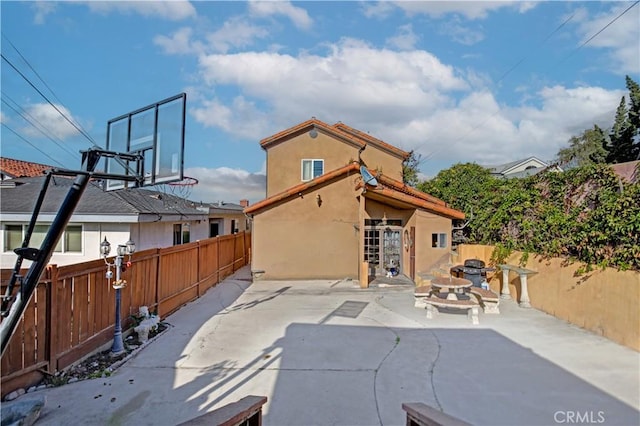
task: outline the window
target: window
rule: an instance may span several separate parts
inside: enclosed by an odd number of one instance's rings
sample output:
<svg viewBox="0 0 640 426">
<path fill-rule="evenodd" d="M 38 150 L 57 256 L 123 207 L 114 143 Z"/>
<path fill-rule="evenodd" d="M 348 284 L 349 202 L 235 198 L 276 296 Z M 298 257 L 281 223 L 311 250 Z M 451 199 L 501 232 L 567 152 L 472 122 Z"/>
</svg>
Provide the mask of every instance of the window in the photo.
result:
<svg viewBox="0 0 640 426">
<path fill-rule="evenodd" d="M 432 236 L 432 247 L 435 248 L 446 248 L 447 246 L 447 235 L 444 233 L 433 233 Z"/>
<path fill-rule="evenodd" d="M 190 242 L 190 224 L 186 223 L 182 224 L 173 224 L 173 245 L 185 244 Z"/>
<path fill-rule="evenodd" d="M 302 181 L 308 181 L 320 176 L 324 173 L 324 160 L 320 159 L 302 159 Z"/>
<path fill-rule="evenodd" d="M 209 226 L 209 236 L 210 238 L 215 237 L 219 235 L 219 222 L 215 221 L 210 221 Z"/>
<path fill-rule="evenodd" d="M 82 225 L 68 225 L 55 248 L 53 252 L 60 253 L 82 253 L 83 250 Z M 4 230 L 4 244 L 5 252 L 9 252 L 22 246 L 24 238 L 28 225 L 5 225 Z M 36 248 L 40 248 L 49 230 L 50 226 L 40 224 L 35 226 L 29 242 L 29 247 Z"/>
<path fill-rule="evenodd" d="M 236 228 L 236 221 L 237 220 L 233 219 L 231 221 L 231 233 L 233 234 L 237 233 L 238 230 Z"/>
</svg>

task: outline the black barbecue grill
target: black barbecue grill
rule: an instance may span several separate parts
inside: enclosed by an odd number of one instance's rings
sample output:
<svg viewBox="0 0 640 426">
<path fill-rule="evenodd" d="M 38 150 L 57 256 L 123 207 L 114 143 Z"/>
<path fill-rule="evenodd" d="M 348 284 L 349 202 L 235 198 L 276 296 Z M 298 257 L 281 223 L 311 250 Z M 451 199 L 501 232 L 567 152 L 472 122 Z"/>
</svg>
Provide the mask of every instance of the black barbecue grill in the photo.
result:
<svg viewBox="0 0 640 426">
<path fill-rule="evenodd" d="M 495 268 L 490 267 L 486 267 L 485 262 L 479 259 L 466 259 L 463 265 L 458 265 L 451 268 L 450 271 L 451 275 L 459 278 L 463 278 L 471 281 L 474 287 L 481 287 L 481 283 L 486 280 L 486 272 L 495 271 Z"/>
</svg>

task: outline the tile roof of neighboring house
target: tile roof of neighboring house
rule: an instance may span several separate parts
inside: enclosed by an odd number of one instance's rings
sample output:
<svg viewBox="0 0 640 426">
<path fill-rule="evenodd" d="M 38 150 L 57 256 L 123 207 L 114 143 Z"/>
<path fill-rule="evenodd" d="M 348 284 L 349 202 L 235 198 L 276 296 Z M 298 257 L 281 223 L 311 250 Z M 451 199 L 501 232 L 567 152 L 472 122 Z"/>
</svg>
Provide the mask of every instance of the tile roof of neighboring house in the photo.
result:
<svg viewBox="0 0 640 426">
<path fill-rule="evenodd" d="M 395 180 L 383 175 L 377 175 L 380 183 L 377 187 L 367 186 L 367 190 L 398 201 L 409 204 L 415 207 L 456 219 L 464 219 L 465 214 L 462 212 L 449 207 L 443 201 L 422 192 L 409 187 L 403 183 Z M 353 173 L 360 174 L 359 164 L 354 162 L 347 165 L 324 174 L 310 181 L 298 184 L 288 189 L 263 200 L 243 210 L 247 214 L 255 214 L 266 208 L 276 205 L 320 185 L 327 183 L 343 175 Z M 359 187 L 365 186 L 363 182 L 360 182 Z"/>
<path fill-rule="evenodd" d="M 116 221 L 118 217 L 147 215 L 160 216 L 155 220 L 161 220 L 162 216 L 176 216 L 182 217 L 205 216 L 208 214 L 198 210 L 192 202 L 173 195 L 141 188 L 119 190 L 106 192 L 96 183 L 92 182 L 88 186 L 82 196 L 73 214 L 81 215 L 113 216 Z M 4 215 L 11 214 L 19 215 L 32 213 L 35 202 L 42 188 L 44 177 L 15 178 L 17 185 L 13 188 L 4 188 L 0 190 L 0 210 Z M 64 177 L 54 177 L 48 187 L 45 199 L 41 208 L 41 215 L 56 214 L 69 189 L 73 183 L 75 179 Z"/>
<path fill-rule="evenodd" d="M 242 214 L 245 207 L 239 204 L 222 202 L 216 203 L 204 203 L 203 206 L 209 207 L 209 214 Z"/>
<path fill-rule="evenodd" d="M 42 176 L 45 171 L 54 168 L 52 166 L 31 162 L 8 158 L 0 157 L 0 173 L 4 176 L 11 178 L 27 177 Z"/>
<path fill-rule="evenodd" d="M 534 156 L 499 165 L 487 166 L 483 166 L 493 174 L 511 178 L 519 178 L 534 175 L 544 170 L 546 170 L 550 167 L 548 163 Z M 517 172 L 511 171 L 514 169 L 529 161 L 537 162 L 540 166 L 531 166 L 524 170 Z M 563 170 L 558 166 L 552 166 L 556 167 L 559 171 Z"/>
<path fill-rule="evenodd" d="M 404 159 L 408 157 L 409 153 L 389 144 L 350 127 L 345 125 L 344 128 L 352 130 L 350 132 L 343 130 L 337 126 L 332 126 L 313 117 L 312 119 L 305 121 L 261 140 L 260 145 L 264 150 L 274 145 L 285 141 L 290 138 L 309 131 L 314 128 L 361 149 L 370 143 L 389 153 Z"/>
<path fill-rule="evenodd" d="M 616 174 L 623 180 L 630 183 L 635 183 L 640 182 L 640 160 L 635 161 L 615 164 L 611 165 L 611 167 Z"/>
</svg>

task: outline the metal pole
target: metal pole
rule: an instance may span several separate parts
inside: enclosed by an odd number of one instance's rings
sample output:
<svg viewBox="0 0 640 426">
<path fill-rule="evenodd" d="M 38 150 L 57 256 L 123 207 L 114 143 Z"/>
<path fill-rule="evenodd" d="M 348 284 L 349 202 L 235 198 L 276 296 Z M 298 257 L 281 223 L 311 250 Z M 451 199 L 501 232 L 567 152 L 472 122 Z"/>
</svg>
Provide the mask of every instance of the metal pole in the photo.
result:
<svg viewBox="0 0 640 426">
<path fill-rule="evenodd" d="M 100 159 L 100 153 L 91 150 L 82 152 L 82 169 L 88 173 L 78 174 L 59 210 L 26 275 L 14 302 L 11 306 L 6 319 L 0 324 L 1 354 L 3 355 L 14 332 L 46 266 L 47 265 L 60 238 L 90 180 L 89 174 L 94 171 Z"/>
<path fill-rule="evenodd" d="M 123 256 L 116 255 L 115 261 L 116 273 L 116 279 L 115 283 L 119 286 L 116 290 L 115 299 L 115 320 L 114 337 L 111 352 L 112 355 L 118 355 L 125 351 L 122 334 L 121 319 L 120 311 L 121 305 L 121 290 L 120 285 L 121 275 Z"/>
<path fill-rule="evenodd" d="M 32 295 L 44 270 L 50 259 L 56 246 L 82 195 L 88 184 L 90 179 L 88 175 L 84 174 L 78 176 L 70 189 L 37 254 L 36 258 L 33 262 L 22 283 L 21 288 L 16 297 L 14 302 L 11 306 L 7 317 L 0 325 L 1 349 L 1 353 L 4 354 L 9 342 Z"/>
</svg>

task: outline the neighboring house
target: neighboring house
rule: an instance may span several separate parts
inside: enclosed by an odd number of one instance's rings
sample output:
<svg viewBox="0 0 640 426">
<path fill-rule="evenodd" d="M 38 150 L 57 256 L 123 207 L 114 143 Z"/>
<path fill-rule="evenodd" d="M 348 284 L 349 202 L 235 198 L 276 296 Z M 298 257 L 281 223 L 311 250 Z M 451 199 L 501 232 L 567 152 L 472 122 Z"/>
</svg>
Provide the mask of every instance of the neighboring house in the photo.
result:
<svg viewBox="0 0 640 426">
<path fill-rule="evenodd" d="M 528 158 L 500 165 L 492 166 L 483 166 L 488 169 L 489 169 L 492 175 L 502 178 L 520 178 L 534 175 L 544 170 L 547 170 L 550 166 L 554 170 L 559 171 L 563 170 L 557 166 L 551 166 L 547 163 L 535 157 L 530 157 Z"/>
<path fill-rule="evenodd" d="M 243 210 L 252 220 L 252 270 L 266 279 L 331 279 L 354 278 L 366 280 L 365 275 L 383 275 L 396 269 L 413 279 L 418 271 L 426 271 L 449 253 L 453 219 L 463 219 L 465 214 L 449 207 L 442 201 L 402 183 L 402 163 L 409 157 L 409 153 L 342 123 L 330 125 L 314 118 L 264 139 L 260 143 L 267 156 L 267 198 Z M 365 170 L 363 177 L 361 165 L 377 178 L 371 181 Z"/>
<path fill-rule="evenodd" d="M 624 163 L 612 164 L 611 167 L 616 174 L 624 181 L 628 183 L 636 183 L 640 182 L 640 161 L 634 161 L 626 162 Z"/>
<path fill-rule="evenodd" d="M 220 202 L 208 204 L 201 204 L 199 210 L 208 211 L 209 217 L 209 237 L 214 237 L 220 235 L 226 235 L 246 231 L 250 231 L 250 223 L 243 210 L 250 205 L 248 200 L 242 199 L 239 204 L 229 203 L 220 201 Z"/>
<path fill-rule="evenodd" d="M 131 238 L 136 244 L 137 250 L 165 247 L 208 238 L 209 234 L 208 212 L 199 211 L 192 202 L 172 195 L 146 189 L 125 189 L 108 192 L 103 191 L 98 182 L 93 182 L 86 189 L 49 263 L 61 265 L 72 264 L 100 258 L 100 242 L 106 237 L 113 247 L 124 243 Z M 0 225 L 2 233 L 0 255 L 2 268 L 13 268 L 17 256 L 13 253 L 13 249 L 22 245 L 24 234 L 33 212 L 35 202 L 42 188 L 44 177 L 11 178 L 12 186 L 0 185 Z M 74 179 L 63 177 L 52 177 L 29 247 L 39 247 Z"/>
<path fill-rule="evenodd" d="M 4 181 L 15 178 L 24 177 L 32 177 L 45 175 L 44 174 L 46 170 L 52 169 L 52 166 L 18 160 L 2 157 L 0 157 L 0 180 Z"/>
</svg>

